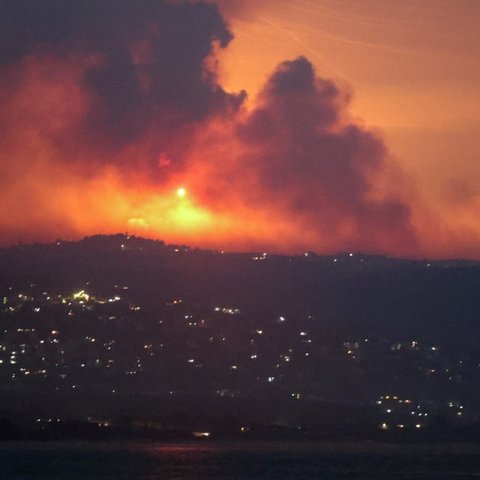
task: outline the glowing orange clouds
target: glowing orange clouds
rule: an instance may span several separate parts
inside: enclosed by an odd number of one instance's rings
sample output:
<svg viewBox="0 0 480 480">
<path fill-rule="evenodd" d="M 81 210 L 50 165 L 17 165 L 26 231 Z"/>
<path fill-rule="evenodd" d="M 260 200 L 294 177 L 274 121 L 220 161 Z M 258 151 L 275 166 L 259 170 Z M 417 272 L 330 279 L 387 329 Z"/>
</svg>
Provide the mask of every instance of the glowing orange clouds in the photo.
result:
<svg viewBox="0 0 480 480">
<path fill-rule="evenodd" d="M 0 69 L 0 119 L 5 127 L 0 143 L 2 186 L 0 194 L 0 240 L 3 244 L 127 231 L 172 242 L 224 249 L 333 252 L 347 249 L 407 256 L 479 255 L 480 225 L 475 217 L 479 198 L 474 188 L 466 198 L 453 183 L 450 199 L 439 215 L 423 205 L 408 175 L 391 156 L 381 133 L 368 128 L 350 113 L 350 94 L 344 80 L 334 82 L 321 76 L 310 59 L 297 55 L 313 52 L 292 50 L 291 60 L 276 59 L 263 74 L 245 82 L 259 93 L 247 101 L 244 92 L 228 93 L 221 83 L 233 84 L 224 74 L 219 81 L 216 59 L 223 59 L 231 67 L 232 59 L 227 55 L 232 36 L 215 6 L 201 2 L 193 3 L 106 0 L 94 11 L 77 12 L 78 6 L 64 9 L 60 0 L 49 3 L 48 25 L 40 27 L 34 14 L 39 4 L 32 2 L 29 9 L 9 10 L 13 42 L 5 36 Z M 262 19 L 260 27 L 275 41 L 278 25 Z M 303 40 L 293 42 L 297 47 L 310 45 Z M 279 11 L 291 8 L 280 2 Z M 244 10 L 234 10 L 235 15 L 244 15 Z M 306 2 L 292 2 L 300 8 Z"/>
</svg>

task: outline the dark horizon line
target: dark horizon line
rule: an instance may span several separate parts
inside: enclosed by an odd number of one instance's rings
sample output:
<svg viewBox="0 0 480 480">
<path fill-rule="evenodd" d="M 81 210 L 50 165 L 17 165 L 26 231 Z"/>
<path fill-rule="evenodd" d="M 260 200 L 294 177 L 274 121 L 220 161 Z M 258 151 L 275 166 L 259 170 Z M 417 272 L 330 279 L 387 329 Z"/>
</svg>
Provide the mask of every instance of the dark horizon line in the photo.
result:
<svg viewBox="0 0 480 480">
<path fill-rule="evenodd" d="M 20 247 L 51 246 L 58 246 L 58 244 L 71 244 L 80 243 L 83 241 L 96 238 L 112 238 L 116 237 L 133 238 L 144 241 L 151 242 L 161 242 L 167 248 L 184 247 L 191 251 L 199 251 L 229 255 L 262 255 L 266 252 L 268 256 L 279 257 L 307 257 L 309 255 L 322 258 L 349 257 L 360 256 L 373 258 L 378 257 L 388 260 L 399 261 L 408 261 L 420 263 L 434 264 L 455 263 L 467 263 L 480 265 L 480 260 L 469 258 L 430 258 L 425 257 L 421 258 L 396 256 L 392 256 L 388 254 L 380 252 L 344 251 L 339 251 L 335 253 L 319 253 L 311 250 L 297 253 L 274 252 L 269 253 L 267 249 L 260 250 L 240 251 L 230 251 L 226 249 L 215 249 L 176 243 L 167 243 L 163 239 L 140 236 L 126 232 L 118 232 L 112 234 L 102 233 L 86 235 L 79 239 L 65 239 L 59 238 L 54 241 L 42 241 L 24 242 L 20 240 L 15 244 L 0 245 L 0 252 Z"/>
</svg>

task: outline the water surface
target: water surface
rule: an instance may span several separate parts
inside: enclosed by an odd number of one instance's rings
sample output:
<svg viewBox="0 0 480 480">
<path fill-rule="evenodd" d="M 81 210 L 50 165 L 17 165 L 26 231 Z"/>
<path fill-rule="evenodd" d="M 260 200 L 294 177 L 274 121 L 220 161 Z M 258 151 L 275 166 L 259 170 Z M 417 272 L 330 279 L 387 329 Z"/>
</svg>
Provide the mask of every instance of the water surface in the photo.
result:
<svg viewBox="0 0 480 480">
<path fill-rule="evenodd" d="M 233 480 L 339 479 L 420 479 L 425 480 L 480 479 L 480 445 L 389 445 L 370 443 L 340 444 L 328 443 L 316 444 L 294 443 L 199 443 L 160 444 L 125 443 L 107 444 L 81 443 L 0 443 L 0 478 L 7 480 L 173 480 L 194 480 L 198 479 Z"/>
</svg>

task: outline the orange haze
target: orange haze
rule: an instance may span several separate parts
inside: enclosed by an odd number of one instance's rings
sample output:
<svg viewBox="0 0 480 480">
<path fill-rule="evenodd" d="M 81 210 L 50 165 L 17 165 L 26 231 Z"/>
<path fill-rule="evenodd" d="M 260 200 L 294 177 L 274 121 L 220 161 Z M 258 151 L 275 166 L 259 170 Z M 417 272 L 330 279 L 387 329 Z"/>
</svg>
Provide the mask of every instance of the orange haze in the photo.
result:
<svg viewBox="0 0 480 480">
<path fill-rule="evenodd" d="M 311 250 L 321 253 L 354 250 L 417 257 L 480 257 L 480 124 L 478 119 L 480 68 L 477 47 L 480 7 L 474 1 L 408 1 L 305 0 L 218 2 L 236 38 L 220 46 L 215 38 L 213 51 L 200 54 L 217 96 L 217 82 L 228 92 L 248 91 L 249 97 L 231 96 L 213 113 L 189 117 L 178 107 L 162 103 L 140 131 L 120 145 L 99 127 L 94 133 L 85 128 L 85 120 L 99 105 L 99 93 L 84 78 L 108 64 L 107 51 L 90 47 L 57 50 L 40 43 L 8 64 L 0 65 L 0 123 L 4 125 L 1 143 L 0 240 L 1 244 L 79 238 L 88 234 L 126 232 L 167 241 L 228 250 L 260 250 L 292 252 Z M 157 32 L 153 25 L 140 42 L 137 38 L 128 46 L 140 90 L 149 91 L 153 76 L 142 66 L 150 63 Z M 133 126 L 145 121 L 133 110 L 129 117 Z M 318 150 L 321 165 L 313 158 Z M 100 124 L 104 117 L 92 116 Z"/>
</svg>

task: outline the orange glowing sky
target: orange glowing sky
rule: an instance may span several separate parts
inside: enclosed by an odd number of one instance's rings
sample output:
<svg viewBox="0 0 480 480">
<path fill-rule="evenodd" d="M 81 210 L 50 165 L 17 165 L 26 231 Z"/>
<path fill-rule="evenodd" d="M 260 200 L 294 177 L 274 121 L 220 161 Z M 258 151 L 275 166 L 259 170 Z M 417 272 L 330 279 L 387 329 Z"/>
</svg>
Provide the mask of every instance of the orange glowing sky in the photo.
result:
<svg viewBox="0 0 480 480">
<path fill-rule="evenodd" d="M 415 178 L 420 189 L 433 201 L 449 204 L 448 194 L 449 182 L 466 182 L 473 193 L 480 193 L 480 88 L 479 32 L 480 4 L 474 0 L 407 0 L 400 2 L 393 0 L 269 0 L 258 2 L 243 1 L 244 9 L 229 11 L 230 2 L 224 1 L 225 9 L 235 33 L 235 42 L 221 54 L 222 83 L 234 90 L 245 88 L 250 92 L 257 92 L 267 76 L 281 60 L 305 54 L 315 65 L 319 75 L 345 83 L 353 92 L 352 113 L 361 117 L 367 124 L 381 128 L 393 153 Z"/>
<path fill-rule="evenodd" d="M 39 42 L 0 67 L 0 120 L 5 126 L 1 146 L 0 244 L 76 238 L 92 234 L 125 231 L 172 242 L 230 250 L 316 251 L 322 253 L 350 249 L 417 257 L 480 257 L 480 89 L 479 31 L 480 3 L 473 0 L 382 0 L 219 0 L 220 9 L 235 37 L 225 48 L 216 48 L 205 61 L 207 68 L 218 73 L 218 84 L 227 92 L 247 91 L 248 97 L 234 114 L 229 106 L 220 116 L 209 115 L 193 126 L 183 123 L 172 133 L 171 121 L 182 115 L 169 103 L 153 110 L 144 129 L 119 149 L 101 145 L 111 133 L 84 131 L 83 122 L 97 106 L 98 92 L 86 87 L 85 74 L 106 65 L 110 50 L 83 45 L 84 39 L 60 43 Z M 157 42 L 161 42 L 162 29 L 152 25 L 138 36 L 122 41 L 135 69 L 139 91 L 149 92 Z M 306 63 L 281 64 L 301 57 L 309 59 L 318 78 L 334 82 L 318 84 L 316 94 L 287 93 L 275 88 L 274 71 L 292 81 L 297 73 L 308 76 Z M 346 148 L 351 162 L 338 171 L 305 164 L 312 161 L 313 144 L 329 148 L 334 143 L 332 156 L 342 163 L 339 152 Z M 126 133 L 144 120 L 133 108 L 127 115 Z M 257 121 L 267 112 L 277 131 Z M 320 127 L 321 117 L 327 111 L 338 116 Z M 295 128 L 303 122 L 311 134 L 307 138 Z M 318 99 L 317 110 L 304 113 Z M 329 97 L 330 84 L 339 91 Z"/>
</svg>

